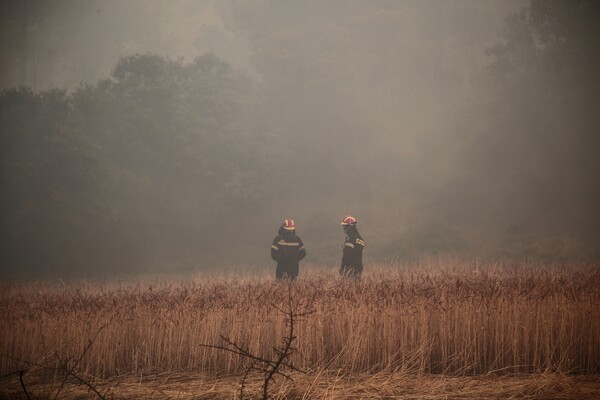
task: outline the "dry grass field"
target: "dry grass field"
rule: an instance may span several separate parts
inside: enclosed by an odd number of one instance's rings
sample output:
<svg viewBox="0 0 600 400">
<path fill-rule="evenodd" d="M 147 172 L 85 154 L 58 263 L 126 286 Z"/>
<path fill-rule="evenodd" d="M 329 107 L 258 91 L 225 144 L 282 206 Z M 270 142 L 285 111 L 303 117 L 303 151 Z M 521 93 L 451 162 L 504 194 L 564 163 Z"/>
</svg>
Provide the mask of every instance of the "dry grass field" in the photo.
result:
<svg viewBox="0 0 600 400">
<path fill-rule="evenodd" d="M 479 263 L 456 260 L 435 260 L 416 264 L 370 266 L 360 283 L 339 278 L 333 269 L 304 268 L 297 283 L 277 283 L 269 276 L 196 276 L 189 279 L 157 279 L 120 282 L 38 283 L 3 283 L 0 298 L 0 398 L 174 398 L 261 398 L 262 374 L 248 370 L 251 359 L 210 346 L 224 346 L 222 335 L 252 354 L 272 361 L 290 329 L 286 309 L 308 314 L 294 318 L 294 353 L 286 362 L 298 370 L 282 369 L 290 377 L 277 376 L 268 393 L 274 398 L 490 399 L 494 398 L 585 399 L 600 398 L 600 268 L 594 264 Z"/>
</svg>

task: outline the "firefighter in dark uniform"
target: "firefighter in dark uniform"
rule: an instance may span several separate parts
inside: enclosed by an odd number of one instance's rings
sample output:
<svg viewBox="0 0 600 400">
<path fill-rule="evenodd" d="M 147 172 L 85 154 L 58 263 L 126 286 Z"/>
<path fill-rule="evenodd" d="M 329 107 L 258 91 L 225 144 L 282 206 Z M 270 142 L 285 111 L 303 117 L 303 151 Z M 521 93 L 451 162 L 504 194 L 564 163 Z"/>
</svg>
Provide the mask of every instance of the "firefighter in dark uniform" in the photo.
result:
<svg viewBox="0 0 600 400">
<path fill-rule="evenodd" d="M 274 239 L 271 248 L 271 258 L 277 262 L 276 275 L 277 280 L 288 278 L 294 281 L 297 277 L 299 272 L 299 263 L 306 255 L 306 251 L 300 237 L 296 236 L 295 229 L 295 222 L 291 219 L 286 219 L 280 228 L 278 234 Z"/>
<path fill-rule="evenodd" d="M 345 242 L 344 242 L 340 273 L 346 277 L 351 277 L 356 279 L 360 278 L 361 274 L 363 270 L 362 255 L 365 243 L 363 239 L 356 228 L 357 219 L 350 215 L 346 215 L 343 219 L 341 224 L 346 235 Z"/>
</svg>

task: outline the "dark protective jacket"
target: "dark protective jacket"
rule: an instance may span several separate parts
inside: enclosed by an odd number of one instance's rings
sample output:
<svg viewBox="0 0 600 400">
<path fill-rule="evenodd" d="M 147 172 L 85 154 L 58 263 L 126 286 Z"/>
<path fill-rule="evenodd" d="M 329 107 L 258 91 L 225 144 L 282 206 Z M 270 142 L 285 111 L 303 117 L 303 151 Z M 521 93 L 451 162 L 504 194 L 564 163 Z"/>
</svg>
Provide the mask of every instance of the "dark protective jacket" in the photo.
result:
<svg viewBox="0 0 600 400">
<path fill-rule="evenodd" d="M 294 280 L 298 275 L 299 265 L 299 261 L 303 259 L 306 255 L 306 251 L 300 237 L 295 235 L 295 231 L 287 231 L 281 227 L 279 233 L 274 239 L 271 248 L 271 258 L 277 262 L 276 277 L 277 279 L 281 279 L 286 275 Z"/>
<path fill-rule="evenodd" d="M 340 273 L 351 276 L 359 277 L 363 269 L 362 255 L 365 243 L 356 228 L 351 228 L 346 237 L 343 248 L 343 257 L 342 257 Z"/>
</svg>

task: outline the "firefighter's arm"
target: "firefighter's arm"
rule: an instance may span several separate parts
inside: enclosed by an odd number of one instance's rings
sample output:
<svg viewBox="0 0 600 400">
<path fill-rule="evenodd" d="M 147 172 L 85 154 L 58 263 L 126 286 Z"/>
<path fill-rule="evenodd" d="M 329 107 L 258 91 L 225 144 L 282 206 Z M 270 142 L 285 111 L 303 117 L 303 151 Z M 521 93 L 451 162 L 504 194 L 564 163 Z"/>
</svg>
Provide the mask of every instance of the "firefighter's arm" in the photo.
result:
<svg viewBox="0 0 600 400">
<path fill-rule="evenodd" d="M 299 261 L 306 257 L 306 251 L 302 241 L 298 236 L 299 245 L 298 256 L 298 261 Z"/>
<path fill-rule="evenodd" d="M 351 265 L 352 256 L 354 251 L 355 246 L 352 242 L 346 241 L 344 245 L 343 252 L 342 264 L 342 268 L 347 265 Z"/>
<path fill-rule="evenodd" d="M 274 237 L 273 243 L 271 247 L 271 257 L 274 261 L 278 261 L 279 250 L 278 243 L 278 237 L 276 237 L 275 239 Z"/>
</svg>

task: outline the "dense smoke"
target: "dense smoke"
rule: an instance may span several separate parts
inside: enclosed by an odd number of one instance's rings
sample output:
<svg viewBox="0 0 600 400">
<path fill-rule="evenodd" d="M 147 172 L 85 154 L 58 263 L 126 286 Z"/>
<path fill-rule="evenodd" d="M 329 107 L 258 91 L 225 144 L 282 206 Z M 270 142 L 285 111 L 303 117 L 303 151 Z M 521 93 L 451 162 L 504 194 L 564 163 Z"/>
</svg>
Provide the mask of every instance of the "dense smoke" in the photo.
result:
<svg viewBox="0 0 600 400">
<path fill-rule="evenodd" d="M 294 218 L 308 251 L 306 262 L 331 265 L 338 263 L 343 235 L 338 223 L 344 214 L 354 213 L 366 242 L 365 264 L 435 255 L 542 259 L 597 258 L 600 254 L 599 114 L 600 94 L 600 3 L 592 1 L 246 1 L 40 1 L 2 3 L 0 79 L 0 250 L 3 276 L 35 273 L 45 275 L 204 269 L 243 264 L 270 268 L 269 245 L 283 218 Z"/>
</svg>

